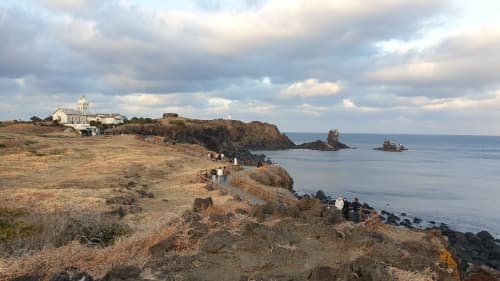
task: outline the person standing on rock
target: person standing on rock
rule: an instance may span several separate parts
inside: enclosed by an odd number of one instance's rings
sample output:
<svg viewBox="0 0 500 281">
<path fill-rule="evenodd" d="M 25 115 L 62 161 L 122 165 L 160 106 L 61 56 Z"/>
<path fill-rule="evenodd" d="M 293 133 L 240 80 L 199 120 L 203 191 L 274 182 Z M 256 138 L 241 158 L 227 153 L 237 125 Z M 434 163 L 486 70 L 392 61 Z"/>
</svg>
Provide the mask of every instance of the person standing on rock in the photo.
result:
<svg viewBox="0 0 500 281">
<path fill-rule="evenodd" d="M 352 205 L 354 217 L 354 222 L 357 223 L 359 222 L 359 209 L 360 207 L 359 202 L 357 197 L 356 199 L 355 197 L 354 202 L 352 202 Z"/>
<path fill-rule="evenodd" d="M 213 184 L 214 183 L 216 182 L 217 172 L 215 168 L 214 167 L 211 171 L 211 176 Z"/>
<path fill-rule="evenodd" d="M 236 157 L 234 157 L 233 164 L 233 165 L 235 169 L 238 165 L 238 161 Z"/>
<path fill-rule="evenodd" d="M 217 170 L 217 182 L 220 184 L 222 181 L 223 176 L 223 172 L 222 167 L 219 167 Z"/>
<path fill-rule="evenodd" d="M 224 154 L 221 152 L 220 154 L 221 162 L 224 162 Z"/>
<path fill-rule="evenodd" d="M 227 180 L 229 174 L 229 171 L 226 167 L 225 165 L 223 168 L 223 182 L 224 184 L 228 181 Z"/>
<path fill-rule="evenodd" d="M 344 199 L 342 197 L 338 197 L 335 202 L 335 204 L 334 204 L 337 209 L 343 211 L 344 203 Z"/>
<path fill-rule="evenodd" d="M 348 198 L 344 198 L 343 201 L 343 203 L 342 212 L 346 220 L 349 220 L 349 214 L 350 204 L 348 200 L 346 199 Z"/>
</svg>

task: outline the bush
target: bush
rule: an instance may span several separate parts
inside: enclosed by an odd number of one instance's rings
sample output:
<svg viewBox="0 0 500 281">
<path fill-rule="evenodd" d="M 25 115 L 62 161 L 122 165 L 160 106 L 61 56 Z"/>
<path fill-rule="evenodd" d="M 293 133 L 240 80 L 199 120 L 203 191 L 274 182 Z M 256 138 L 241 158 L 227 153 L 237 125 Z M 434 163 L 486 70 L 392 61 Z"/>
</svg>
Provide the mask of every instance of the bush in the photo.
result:
<svg viewBox="0 0 500 281">
<path fill-rule="evenodd" d="M 33 116 L 29 119 L 34 123 L 43 121 L 42 120 L 42 119 L 36 116 Z"/>
<path fill-rule="evenodd" d="M 141 118 L 135 117 L 133 117 L 133 118 L 129 120 L 125 120 L 125 123 L 138 124 L 147 124 L 156 123 L 159 121 L 154 120 L 151 118 L 147 118 L 139 117 Z"/>
<path fill-rule="evenodd" d="M 31 140 L 27 140 L 23 143 L 27 146 L 29 146 L 37 143 L 37 141 Z"/>
<path fill-rule="evenodd" d="M 173 125 L 173 126 L 181 128 L 185 128 L 187 127 L 183 120 L 173 120 L 169 122 L 169 124 Z"/>
<path fill-rule="evenodd" d="M 6 145 L 2 143 L 0 143 L 0 148 L 6 148 Z"/>
<path fill-rule="evenodd" d="M 12 256 L 18 256 L 45 248 L 50 247 L 61 247 L 73 241 L 77 241 L 81 244 L 90 247 L 98 247 L 103 248 L 111 245 L 115 242 L 117 238 L 130 233 L 130 228 L 126 225 L 119 221 L 113 216 L 93 213 L 73 212 L 61 212 L 48 214 L 30 213 L 24 210 L 0 208 L 0 255 L 5 257 Z"/>
</svg>

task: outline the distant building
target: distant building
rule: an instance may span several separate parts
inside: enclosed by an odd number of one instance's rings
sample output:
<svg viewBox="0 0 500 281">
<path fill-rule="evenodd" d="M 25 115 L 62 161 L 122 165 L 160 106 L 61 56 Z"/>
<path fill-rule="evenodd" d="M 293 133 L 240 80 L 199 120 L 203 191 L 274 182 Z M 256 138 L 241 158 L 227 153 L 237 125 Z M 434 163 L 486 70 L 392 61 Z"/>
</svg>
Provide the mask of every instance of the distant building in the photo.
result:
<svg viewBox="0 0 500 281">
<path fill-rule="evenodd" d="M 169 118 L 177 118 L 180 116 L 176 113 L 164 113 L 163 116 L 164 119 Z"/>
<path fill-rule="evenodd" d="M 81 96 L 77 102 L 76 109 L 66 108 L 59 108 L 52 114 L 53 120 L 57 120 L 61 124 L 69 125 L 70 124 L 89 124 L 90 121 L 96 121 L 106 125 L 116 125 L 124 123 L 125 117 L 121 115 L 116 113 L 108 114 L 93 114 L 89 113 L 90 106 L 88 101 L 85 96 Z"/>
<path fill-rule="evenodd" d="M 124 116 L 121 115 L 116 113 L 111 113 L 113 114 L 93 114 L 87 115 L 87 119 L 89 122 L 92 121 L 100 122 L 101 124 L 110 125 L 116 125 L 123 124 L 124 122 Z"/>
</svg>

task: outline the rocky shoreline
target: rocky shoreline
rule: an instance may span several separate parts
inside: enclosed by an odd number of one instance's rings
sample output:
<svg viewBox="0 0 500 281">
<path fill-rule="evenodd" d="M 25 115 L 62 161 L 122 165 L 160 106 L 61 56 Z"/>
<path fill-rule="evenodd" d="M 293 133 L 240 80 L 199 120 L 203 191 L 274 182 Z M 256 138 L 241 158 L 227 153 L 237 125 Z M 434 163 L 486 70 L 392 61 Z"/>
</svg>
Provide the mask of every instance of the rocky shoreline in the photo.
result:
<svg viewBox="0 0 500 281">
<path fill-rule="evenodd" d="M 422 226 L 423 220 L 417 217 L 410 218 L 406 213 L 400 213 L 400 216 L 382 209 L 380 213 L 383 224 L 386 224 L 411 229 L 419 229 L 425 231 L 437 231 L 442 235 L 447 237 L 448 247 L 454 258 L 458 263 L 458 267 L 462 276 L 467 276 L 481 268 L 489 270 L 500 271 L 500 239 L 495 239 L 487 230 L 482 230 L 475 234 L 471 232 L 462 232 L 451 229 L 447 224 L 433 221 L 427 221 L 432 226 Z M 311 198 L 316 198 L 324 204 L 334 205 L 335 198 L 325 194 L 321 189 L 315 193 L 310 195 L 299 195 L 295 192 L 298 199 Z M 361 208 L 369 210 L 375 210 L 367 203 L 362 203 Z"/>
</svg>

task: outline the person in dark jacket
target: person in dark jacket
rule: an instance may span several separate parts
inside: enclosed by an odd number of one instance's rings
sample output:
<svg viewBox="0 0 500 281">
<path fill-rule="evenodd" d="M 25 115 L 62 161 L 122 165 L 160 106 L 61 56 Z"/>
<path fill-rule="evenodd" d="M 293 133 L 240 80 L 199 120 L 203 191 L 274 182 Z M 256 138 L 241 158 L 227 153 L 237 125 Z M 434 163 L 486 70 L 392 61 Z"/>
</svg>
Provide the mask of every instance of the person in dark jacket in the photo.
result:
<svg viewBox="0 0 500 281">
<path fill-rule="evenodd" d="M 348 200 L 344 196 L 344 201 L 343 205 L 342 212 L 346 220 L 349 220 L 349 214 L 350 204 Z"/>
<path fill-rule="evenodd" d="M 211 174 L 212 182 L 215 183 L 216 183 L 217 179 L 217 170 L 214 168 L 213 168 L 210 173 Z"/>
<path fill-rule="evenodd" d="M 358 198 L 355 198 L 353 202 L 352 201 L 352 206 L 354 218 L 354 222 L 357 223 L 359 222 L 359 210 L 360 206 L 359 203 Z"/>
</svg>

